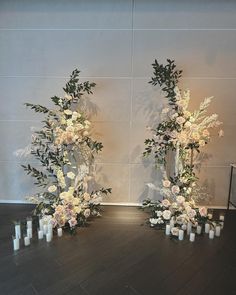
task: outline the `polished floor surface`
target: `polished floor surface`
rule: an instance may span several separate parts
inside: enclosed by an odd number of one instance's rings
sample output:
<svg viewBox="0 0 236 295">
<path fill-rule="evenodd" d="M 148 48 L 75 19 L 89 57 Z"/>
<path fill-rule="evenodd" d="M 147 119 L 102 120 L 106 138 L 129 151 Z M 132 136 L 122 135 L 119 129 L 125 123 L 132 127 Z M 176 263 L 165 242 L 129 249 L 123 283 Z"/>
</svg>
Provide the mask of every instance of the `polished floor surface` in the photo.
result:
<svg viewBox="0 0 236 295">
<path fill-rule="evenodd" d="M 59 295 L 64 294 L 73 295 L 92 295 L 96 294 L 103 295 L 157 295 L 168 294 L 181 295 L 236 294 L 236 211 L 230 211 L 226 217 L 225 227 L 221 237 L 210 241 L 207 236 L 199 237 L 193 244 L 186 240 L 182 242 L 170 239 L 162 232 L 154 230 L 143 224 L 147 214 L 134 207 L 118 207 L 108 206 L 104 207 L 103 216 L 91 222 L 87 228 L 78 229 L 77 235 L 73 236 L 66 234 L 61 238 L 54 238 L 52 242 L 47 244 L 45 240 L 39 242 L 35 236 L 29 248 L 21 247 L 20 251 L 14 253 L 12 249 L 11 236 L 14 232 L 13 219 L 23 218 L 29 214 L 31 207 L 24 205 L 0 205 L 0 295 L 25 295 L 38 294 Z"/>
</svg>

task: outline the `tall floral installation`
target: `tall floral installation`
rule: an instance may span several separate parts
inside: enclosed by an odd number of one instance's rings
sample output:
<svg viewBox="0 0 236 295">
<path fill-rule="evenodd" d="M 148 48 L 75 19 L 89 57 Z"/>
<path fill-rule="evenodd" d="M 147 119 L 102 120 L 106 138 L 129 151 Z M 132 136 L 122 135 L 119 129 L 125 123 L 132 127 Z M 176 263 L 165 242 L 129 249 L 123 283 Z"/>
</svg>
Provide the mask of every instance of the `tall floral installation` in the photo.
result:
<svg viewBox="0 0 236 295">
<path fill-rule="evenodd" d="M 164 199 L 160 201 L 154 201 L 150 199 L 144 200 L 141 208 L 150 210 L 151 216 L 148 221 L 151 227 L 166 230 L 166 234 L 182 240 L 186 231 L 190 236 L 190 240 L 195 240 L 195 233 L 200 234 L 204 231 L 210 234 L 210 238 L 220 235 L 220 230 L 223 225 L 224 216 L 220 216 L 218 220 L 212 221 L 212 214 L 208 213 L 207 208 L 197 206 L 200 195 L 202 194 L 201 189 L 198 185 L 198 178 L 196 175 L 196 168 L 194 164 L 194 156 L 200 153 L 201 149 L 210 141 L 210 134 L 213 128 L 219 128 L 222 123 L 218 121 L 218 114 L 207 115 L 207 110 L 211 102 L 212 97 L 204 99 L 200 104 L 199 109 L 192 112 L 188 109 L 190 100 L 190 90 L 181 91 L 178 86 L 182 71 L 176 69 L 175 61 L 167 59 L 167 65 L 159 64 L 156 59 L 152 65 L 154 70 L 150 83 L 154 86 L 159 85 L 166 101 L 161 113 L 161 122 L 154 128 L 149 128 L 152 134 L 151 138 L 145 140 L 145 150 L 143 154 L 146 157 L 153 155 L 156 166 L 162 171 L 163 177 L 160 187 L 156 188 Z M 169 154 L 172 154 L 172 166 L 168 163 L 171 158 Z M 218 131 L 219 136 L 223 136 L 223 130 Z"/>
<path fill-rule="evenodd" d="M 99 216 L 100 214 L 102 195 L 111 193 L 111 188 L 100 188 L 93 191 L 94 177 L 95 177 L 94 160 L 95 154 L 102 150 L 103 146 L 101 142 L 94 141 L 91 136 L 92 130 L 92 124 L 88 117 L 86 110 L 85 104 L 81 102 L 85 95 L 92 94 L 92 91 L 96 84 L 88 81 L 84 82 L 80 82 L 79 77 L 80 71 L 76 69 L 72 73 L 69 80 L 63 89 L 65 94 L 64 97 L 55 96 L 50 98 L 54 105 L 54 109 L 48 109 L 47 107 L 36 104 L 26 103 L 25 105 L 36 112 L 44 114 L 43 127 L 39 130 L 35 131 L 32 137 L 31 148 L 31 154 L 38 160 L 41 165 L 41 170 L 30 165 L 22 165 L 25 171 L 35 179 L 34 184 L 39 187 L 41 191 L 30 197 L 30 200 L 37 204 L 34 213 L 41 216 L 39 222 L 40 229 L 46 234 L 48 230 L 45 225 L 55 228 L 67 228 L 74 232 L 76 226 L 84 226 L 88 218 L 94 216 Z"/>
</svg>

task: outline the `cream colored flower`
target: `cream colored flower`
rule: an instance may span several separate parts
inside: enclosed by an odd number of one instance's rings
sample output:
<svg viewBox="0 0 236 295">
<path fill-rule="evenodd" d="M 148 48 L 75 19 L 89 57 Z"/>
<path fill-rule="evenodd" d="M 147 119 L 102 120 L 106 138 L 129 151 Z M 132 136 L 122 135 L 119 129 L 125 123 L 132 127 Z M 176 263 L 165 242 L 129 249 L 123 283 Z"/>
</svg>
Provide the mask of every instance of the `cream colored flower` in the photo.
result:
<svg viewBox="0 0 236 295">
<path fill-rule="evenodd" d="M 91 200 L 89 199 L 91 198 L 89 193 L 85 192 L 83 196 L 84 196 L 84 200 L 87 201 Z"/>
<path fill-rule="evenodd" d="M 171 217 L 171 211 L 169 210 L 164 210 L 162 215 L 165 220 L 169 220 Z"/>
<path fill-rule="evenodd" d="M 51 193 L 55 192 L 57 189 L 58 188 L 54 185 L 48 187 L 48 191 Z"/>
<path fill-rule="evenodd" d="M 166 188 L 170 187 L 171 183 L 170 181 L 166 179 L 167 180 L 162 180 L 162 183 L 165 188 Z"/>
<path fill-rule="evenodd" d="M 89 132 L 88 131 L 84 131 L 83 134 L 83 136 L 88 136 L 89 134 Z"/>
<path fill-rule="evenodd" d="M 173 194 L 177 194 L 181 191 L 180 190 L 179 186 L 175 185 L 173 186 L 172 186 L 171 191 Z"/>
<path fill-rule="evenodd" d="M 170 206 L 170 203 L 168 199 L 164 199 L 163 201 L 162 199 L 162 204 L 165 208 L 166 207 Z"/>
<path fill-rule="evenodd" d="M 151 224 L 156 225 L 158 223 L 158 219 L 156 218 L 150 218 L 149 220 Z"/>
<path fill-rule="evenodd" d="M 85 209 L 84 211 L 84 215 L 87 219 L 90 215 L 90 209 Z"/>
<path fill-rule="evenodd" d="M 73 123 L 72 119 L 70 119 L 66 120 L 67 127 L 68 126 L 72 126 L 73 124 Z"/>
<path fill-rule="evenodd" d="M 67 177 L 73 180 L 75 178 L 75 174 L 72 172 L 68 172 L 67 175 Z"/>
<path fill-rule="evenodd" d="M 155 211 L 155 212 L 157 216 L 157 217 L 161 217 L 162 215 L 162 211 Z"/>
<path fill-rule="evenodd" d="M 190 128 L 192 124 L 191 123 L 190 121 L 186 121 L 184 126 L 187 128 Z"/>
<path fill-rule="evenodd" d="M 178 236 L 179 234 L 179 229 L 176 227 L 172 227 L 171 230 L 171 234 L 175 236 Z"/>
<path fill-rule="evenodd" d="M 185 198 L 182 196 L 177 196 L 176 199 L 177 203 L 182 204 L 185 202 Z"/>
<path fill-rule="evenodd" d="M 63 111 L 65 112 L 64 113 L 67 115 L 72 115 L 72 111 L 68 109 L 67 109 Z"/>
<path fill-rule="evenodd" d="M 199 140 L 199 146 L 201 147 L 205 146 L 206 142 L 205 144 L 205 140 Z"/>
<path fill-rule="evenodd" d="M 199 209 L 199 213 L 202 217 L 206 217 L 207 215 L 207 208 L 205 207 L 200 207 Z"/>
<path fill-rule="evenodd" d="M 202 136 L 205 137 L 209 137 L 210 134 L 208 130 L 206 129 L 204 129 L 202 133 Z"/>
<path fill-rule="evenodd" d="M 193 132 L 191 136 L 192 139 L 196 141 L 198 141 L 200 138 L 200 134 L 197 132 Z"/>
<path fill-rule="evenodd" d="M 65 94 L 65 97 L 64 95 L 65 99 L 70 100 L 72 99 L 72 96 L 68 94 Z"/>
<path fill-rule="evenodd" d="M 196 211 L 195 210 L 191 208 L 191 210 L 190 208 L 187 212 L 188 217 L 192 219 L 193 218 L 196 216 Z"/>
<path fill-rule="evenodd" d="M 181 116 L 180 116 L 176 118 L 176 122 L 181 125 L 182 124 L 185 122 L 185 118 Z"/>
</svg>

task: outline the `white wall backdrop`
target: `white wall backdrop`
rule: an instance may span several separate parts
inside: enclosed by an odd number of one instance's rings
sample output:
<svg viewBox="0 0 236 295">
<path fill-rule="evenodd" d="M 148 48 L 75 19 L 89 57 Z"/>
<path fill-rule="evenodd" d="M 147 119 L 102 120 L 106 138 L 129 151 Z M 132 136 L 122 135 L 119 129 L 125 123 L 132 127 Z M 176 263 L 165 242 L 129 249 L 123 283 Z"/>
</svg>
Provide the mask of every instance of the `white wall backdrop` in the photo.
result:
<svg viewBox="0 0 236 295">
<path fill-rule="evenodd" d="M 97 161 L 100 182 L 113 188 L 113 194 L 107 201 L 121 203 L 137 203 L 147 196 L 144 183 L 159 179 L 159 175 L 148 161 L 143 161 L 141 155 L 144 148 L 143 140 L 149 135 L 145 128 L 153 117 L 157 117 L 160 98 L 159 90 L 147 84 L 152 72 L 151 64 L 155 58 L 162 62 L 167 58 L 175 59 L 177 64 L 185 71 L 181 86 L 191 88 L 193 100 L 191 105 L 196 107 L 202 98 L 214 95 L 211 111 L 219 113 L 221 119 L 224 123 L 225 137 L 219 140 L 214 139 L 205 150 L 211 158 L 204 165 L 200 175 L 201 181 L 207 185 L 212 197 L 210 201 L 212 205 L 221 206 L 226 204 L 229 176 L 229 164 L 236 159 L 236 99 L 235 95 L 236 67 L 236 1 L 208 0 L 189 1 L 185 0 L 44 0 L 0 0 L 0 139 L 0 200 L 21 201 L 34 190 L 31 184 L 32 180 L 24 174 L 19 164 L 27 160 L 14 157 L 14 151 L 24 147 L 30 142 L 31 127 L 39 125 L 40 117 L 23 107 L 23 103 L 27 101 L 48 105 L 50 96 L 61 95 L 64 84 L 72 70 L 77 67 L 81 69 L 83 77 L 97 83 L 94 95 L 91 99 L 97 106 L 97 116 L 93 116 L 96 137 L 102 140 L 105 147 Z"/>
</svg>

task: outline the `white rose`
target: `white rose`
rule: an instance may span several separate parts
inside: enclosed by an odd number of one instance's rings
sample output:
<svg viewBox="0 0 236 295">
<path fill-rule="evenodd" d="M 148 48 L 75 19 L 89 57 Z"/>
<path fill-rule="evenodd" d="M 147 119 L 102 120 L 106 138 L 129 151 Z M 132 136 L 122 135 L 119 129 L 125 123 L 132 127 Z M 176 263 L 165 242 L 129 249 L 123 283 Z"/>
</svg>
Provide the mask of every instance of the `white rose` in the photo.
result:
<svg viewBox="0 0 236 295">
<path fill-rule="evenodd" d="M 161 219 L 163 218 L 158 218 L 157 221 L 158 224 L 163 224 L 165 222 Z"/>
<path fill-rule="evenodd" d="M 85 201 L 89 201 L 90 199 L 90 193 L 89 195 L 86 191 L 84 194 L 84 199 Z"/>
<path fill-rule="evenodd" d="M 180 190 L 179 186 L 175 185 L 173 186 L 172 186 L 171 191 L 173 194 L 177 194 L 181 191 Z"/>
<path fill-rule="evenodd" d="M 85 209 L 84 214 L 84 215 L 87 219 L 90 215 L 90 209 Z"/>
<path fill-rule="evenodd" d="M 163 201 L 162 199 L 162 204 L 165 208 L 166 207 L 170 206 L 170 203 L 168 199 L 164 199 Z"/>
<path fill-rule="evenodd" d="M 191 126 L 191 122 L 188 121 L 184 123 L 186 124 L 184 125 L 186 128 L 190 128 Z"/>
<path fill-rule="evenodd" d="M 207 208 L 205 207 L 200 207 L 199 210 L 199 212 L 202 217 L 206 217 L 207 215 Z"/>
<path fill-rule="evenodd" d="M 66 120 L 67 127 L 68 126 L 72 126 L 73 124 L 72 120 L 70 119 Z"/>
<path fill-rule="evenodd" d="M 179 229 L 176 227 L 172 227 L 171 230 L 171 234 L 175 236 L 178 236 L 179 234 Z"/>
<path fill-rule="evenodd" d="M 164 210 L 163 213 L 163 215 L 162 215 L 165 220 L 169 220 L 171 217 L 171 211 L 169 210 Z"/>
<path fill-rule="evenodd" d="M 187 211 L 187 213 L 188 217 L 192 219 L 193 218 L 196 216 L 196 211 L 193 209 L 191 209 Z"/>
<path fill-rule="evenodd" d="M 185 202 L 185 198 L 182 196 L 177 196 L 176 199 L 176 201 L 180 204 L 184 203 Z"/>
<path fill-rule="evenodd" d="M 84 131 L 83 134 L 83 136 L 88 136 L 89 134 L 89 132 L 88 131 Z"/>
<path fill-rule="evenodd" d="M 176 122 L 181 125 L 182 124 L 185 122 L 185 118 L 181 116 L 180 116 L 176 118 Z"/>
<path fill-rule="evenodd" d="M 165 188 L 166 188 L 170 187 L 171 183 L 169 180 L 163 180 L 162 183 Z"/>
<path fill-rule="evenodd" d="M 68 172 L 67 175 L 67 177 L 73 180 L 75 178 L 75 174 L 72 172 Z"/>
<path fill-rule="evenodd" d="M 193 123 L 195 120 L 195 118 L 191 116 L 190 118 L 190 122 Z"/>
<path fill-rule="evenodd" d="M 178 113 L 174 113 L 171 117 L 171 119 L 176 119 L 174 118 L 178 117 Z"/>
<path fill-rule="evenodd" d="M 48 187 L 48 191 L 51 193 L 55 192 L 57 189 L 58 188 L 54 185 Z"/>
<path fill-rule="evenodd" d="M 156 215 L 159 217 L 163 216 L 162 215 L 162 211 L 155 211 Z"/>
<path fill-rule="evenodd" d="M 150 218 L 149 220 L 151 224 L 156 225 L 158 221 L 158 219 L 154 218 Z"/>
<path fill-rule="evenodd" d="M 64 113 L 67 115 L 72 115 L 72 111 L 68 109 L 63 111 L 65 112 Z"/>
</svg>

